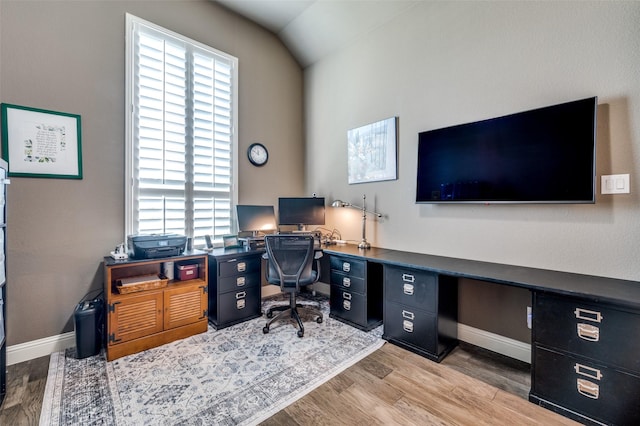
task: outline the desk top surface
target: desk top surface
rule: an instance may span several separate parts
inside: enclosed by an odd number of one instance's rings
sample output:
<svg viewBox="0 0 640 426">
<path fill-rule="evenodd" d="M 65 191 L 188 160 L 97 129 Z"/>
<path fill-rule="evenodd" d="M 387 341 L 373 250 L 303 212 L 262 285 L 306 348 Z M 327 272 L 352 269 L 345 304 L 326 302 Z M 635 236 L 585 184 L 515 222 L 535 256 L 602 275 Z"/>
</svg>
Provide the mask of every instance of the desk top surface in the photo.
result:
<svg viewBox="0 0 640 426">
<path fill-rule="evenodd" d="M 336 245 L 324 247 L 324 252 L 328 254 L 353 256 L 375 262 L 402 267 L 423 269 L 444 275 L 474 279 L 525 288 L 532 290 L 586 298 L 598 302 L 607 302 L 640 309 L 640 282 L 604 277 L 518 266 L 446 257 L 373 247 L 367 250 L 359 249 L 354 245 Z"/>
</svg>

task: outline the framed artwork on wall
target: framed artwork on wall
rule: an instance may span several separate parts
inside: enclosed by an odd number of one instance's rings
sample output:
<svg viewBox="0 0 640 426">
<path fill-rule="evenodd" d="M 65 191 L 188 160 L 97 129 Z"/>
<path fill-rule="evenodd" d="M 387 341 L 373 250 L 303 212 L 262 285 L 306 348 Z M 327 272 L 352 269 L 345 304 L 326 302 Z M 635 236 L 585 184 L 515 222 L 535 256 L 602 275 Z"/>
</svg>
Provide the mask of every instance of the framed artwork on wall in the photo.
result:
<svg viewBox="0 0 640 426">
<path fill-rule="evenodd" d="M 349 130 L 347 135 L 348 149 L 347 159 L 348 163 L 348 183 L 353 184 L 397 179 L 397 117 L 392 117 L 377 122 Z"/>
<path fill-rule="evenodd" d="M 82 179 L 81 130 L 81 119 L 79 115 L 8 104 L 3 103 L 1 107 L 2 125 L 2 158 L 9 163 L 9 176 L 25 177 Z"/>
</svg>

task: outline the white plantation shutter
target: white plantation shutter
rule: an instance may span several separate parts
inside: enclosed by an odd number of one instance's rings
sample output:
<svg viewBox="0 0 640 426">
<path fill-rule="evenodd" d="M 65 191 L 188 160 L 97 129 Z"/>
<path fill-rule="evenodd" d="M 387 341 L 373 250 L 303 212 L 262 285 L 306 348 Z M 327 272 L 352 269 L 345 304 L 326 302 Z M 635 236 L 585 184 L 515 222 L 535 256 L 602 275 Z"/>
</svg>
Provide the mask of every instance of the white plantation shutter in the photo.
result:
<svg viewBox="0 0 640 426">
<path fill-rule="evenodd" d="M 130 109 L 128 128 L 128 165 L 127 234 L 176 233 L 194 237 L 194 246 L 204 246 L 204 235 L 210 234 L 215 242 L 221 243 L 223 235 L 232 232 L 231 208 L 234 204 L 235 124 L 237 59 L 127 14 L 128 40 L 128 94 Z"/>
</svg>

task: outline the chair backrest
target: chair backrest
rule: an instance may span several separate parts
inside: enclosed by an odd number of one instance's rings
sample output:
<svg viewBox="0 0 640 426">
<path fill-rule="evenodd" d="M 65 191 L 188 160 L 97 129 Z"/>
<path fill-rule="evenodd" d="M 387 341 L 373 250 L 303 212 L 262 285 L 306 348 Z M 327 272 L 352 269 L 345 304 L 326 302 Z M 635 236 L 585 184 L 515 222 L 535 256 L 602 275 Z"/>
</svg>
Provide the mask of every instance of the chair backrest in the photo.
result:
<svg viewBox="0 0 640 426">
<path fill-rule="evenodd" d="M 317 273 L 313 268 L 314 258 L 314 237 L 309 235 L 285 234 L 265 235 L 265 241 L 266 253 L 268 258 L 267 281 L 284 287 L 292 287 L 297 289 L 301 286 L 311 284 L 316 281 Z"/>
</svg>

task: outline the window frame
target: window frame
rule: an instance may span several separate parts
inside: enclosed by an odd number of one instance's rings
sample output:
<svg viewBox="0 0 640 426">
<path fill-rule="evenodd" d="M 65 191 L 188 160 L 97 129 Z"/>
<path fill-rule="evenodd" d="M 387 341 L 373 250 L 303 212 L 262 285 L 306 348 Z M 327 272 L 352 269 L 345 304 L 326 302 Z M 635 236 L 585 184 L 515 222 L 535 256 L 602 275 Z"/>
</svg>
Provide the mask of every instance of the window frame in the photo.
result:
<svg viewBox="0 0 640 426">
<path fill-rule="evenodd" d="M 139 25 L 147 26 L 153 31 L 181 41 L 192 46 L 197 49 L 206 51 L 212 55 L 220 57 L 231 64 L 231 99 L 230 158 L 231 165 L 229 198 L 229 211 L 230 229 L 235 230 L 234 209 L 238 199 L 238 138 L 237 133 L 238 111 L 238 58 L 177 33 L 127 13 L 126 17 L 125 100 L 125 216 L 124 242 L 128 236 L 139 232 L 134 228 L 137 206 L 138 194 L 135 187 L 136 164 L 134 160 L 136 153 L 137 143 L 134 139 L 136 121 L 134 116 L 135 112 L 134 103 L 135 90 L 133 86 L 136 81 L 134 56 L 136 52 L 134 26 Z M 190 212 L 187 207 L 185 218 L 185 233 L 187 237 L 194 238 L 194 225 L 193 208 Z M 185 176 L 185 206 L 193 205 L 194 198 L 193 181 Z M 193 154 L 194 140 L 190 139 L 187 145 L 185 154 L 188 158 L 186 165 L 188 174 L 193 168 Z M 204 247 L 204 237 L 201 241 L 194 241 L 194 247 Z M 222 237 L 213 241 L 215 246 L 222 246 Z"/>
</svg>

